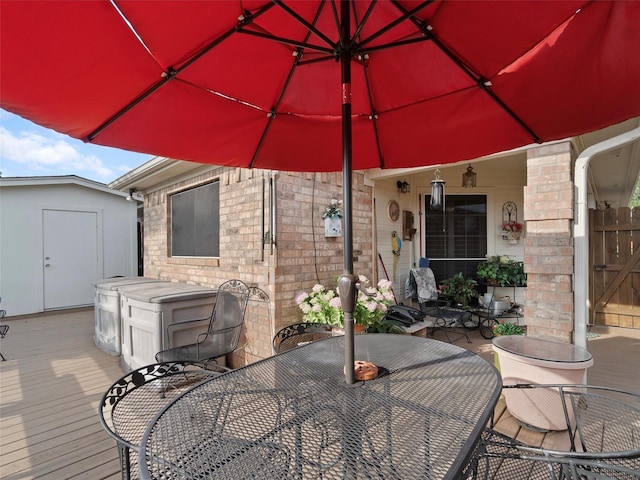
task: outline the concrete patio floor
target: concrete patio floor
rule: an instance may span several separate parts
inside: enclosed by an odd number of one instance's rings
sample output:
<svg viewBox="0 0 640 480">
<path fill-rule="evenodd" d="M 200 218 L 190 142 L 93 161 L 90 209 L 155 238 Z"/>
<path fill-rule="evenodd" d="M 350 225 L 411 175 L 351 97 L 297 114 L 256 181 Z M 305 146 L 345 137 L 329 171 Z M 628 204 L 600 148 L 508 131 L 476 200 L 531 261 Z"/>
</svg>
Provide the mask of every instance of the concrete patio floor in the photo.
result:
<svg viewBox="0 0 640 480">
<path fill-rule="evenodd" d="M 0 362 L 0 476 L 3 480 L 88 478 L 93 479 L 112 479 L 121 478 L 115 443 L 102 429 L 97 414 L 99 400 L 110 384 L 123 374 L 118 358 L 105 354 L 93 345 L 94 318 L 92 307 L 32 316 L 5 318 L 2 322 L 11 326 L 7 336 L 1 341 L 0 349 L 8 361 Z M 596 362 L 588 373 L 589 383 L 626 389 L 640 394 L 640 331 L 609 327 L 593 327 L 587 344 Z M 542 437 L 523 430 L 508 413 L 502 401 L 496 409 L 497 425 L 512 436 L 534 443 L 543 441 Z M 472 343 L 468 344 L 463 338 L 454 343 L 475 352 L 490 362 L 494 361 L 490 341 L 482 338 L 477 331 L 470 331 Z M 435 339 L 445 339 L 443 332 L 436 332 Z"/>
</svg>

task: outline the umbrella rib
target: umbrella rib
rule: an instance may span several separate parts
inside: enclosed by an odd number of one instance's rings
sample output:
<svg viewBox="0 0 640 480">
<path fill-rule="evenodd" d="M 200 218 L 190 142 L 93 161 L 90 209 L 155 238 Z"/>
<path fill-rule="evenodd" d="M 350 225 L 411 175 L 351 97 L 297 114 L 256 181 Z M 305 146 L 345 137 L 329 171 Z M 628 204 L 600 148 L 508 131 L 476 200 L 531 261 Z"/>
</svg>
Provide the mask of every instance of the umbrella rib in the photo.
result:
<svg viewBox="0 0 640 480">
<path fill-rule="evenodd" d="M 417 20 L 411 16 L 407 17 L 422 33 L 427 39 L 432 41 L 440 50 L 443 53 L 483 91 L 509 115 L 536 143 L 540 142 L 540 137 L 512 110 L 495 93 L 489 89 L 491 82 L 479 75 L 474 74 L 464 63 L 461 59 L 452 52 L 447 46 L 443 44 L 433 32 L 433 28 L 425 22 Z M 398 4 L 397 0 L 392 0 L 393 4 L 401 11 L 409 13 L 402 5 Z"/>
<path fill-rule="evenodd" d="M 412 17 L 435 1 L 433 0 L 427 0 L 415 7 L 411 10 L 407 10 L 397 4 L 396 0 L 392 0 L 392 3 L 401 11 L 402 15 L 392 22 L 388 24 L 360 42 L 359 45 L 362 46 L 367 44 L 409 19 L 415 21 Z"/>
<path fill-rule="evenodd" d="M 373 100 L 370 87 L 369 80 L 366 63 L 362 64 L 364 78 L 366 87 L 367 95 L 369 102 L 371 114 L 370 115 L 370 119 L 372 123 L 373 132 L 378 153 L 379 159 L 379 168 L 384 168 L 384 160 L 382 152 L 379 138 L 379 134 L 377 126 L 377 114 L 373 104 Z"/>
<path fill-rule="evenodd" d="M 407 17 L 422 33 L 426 38 L 430 40 L 461 70 L 483 91 L 497 104 L 522 128 L 531 136 L 534 142 L 539 143 L 541 138 L 512 110 L 492 91 L 488 87 L 492 84 L 480 75 L 474 74 L 464 63 L 461 59 L 442 43 L 433 32 L 431 26 L 426 24 L 426 22 L 417 20 L 411 16 Z M 408 13 L 402 5 L 398 4 L 397 0 L 392 0 L 392 3 L 401 11 Z"/>
<path fill-rule="evenodd" d="M 353 35 L 354 39 L 359 37 L 362 30 L 366 24 L 372 12 L 374 7 L 378 0 L 373 0 L 369 6 L 369 7 L 360 21 L 356 17 L 357 12 L 354 3 L 352 3 L 353 9 L 354 20 L 356 24 L 356 30 Z"/>
<path fill-rule="evenodd" d="M 267 124 L 264 129 L 261 136 L 248 167 L 253 169 L 269 131 L 277 115 L 277 108 L 281 102 L 293 76 L 294 72 L 298 65 L 302 53 L 300 48 L 297 48 L 298 53 L 296 56 L 280 94 L 274 105 L 268 114 L 268 119 Z"/>
<path fill-rule="evenodd" d="M 243 26 L 252 22 L 258 17 L 274 6 L 272 4 L 268 4 L 254 14 L 248 13 L 238 18 L 238 22 L 231 28 L 217 37 L 182 63 L 180 67 L 176 69 L 169 67 L 161 75 L 161 80 L 151 86 L 140 94 L 118 111 L 85 137 L 87 141 L 91 142 L 107 128 L 120 118 L 163 86 L 211 50 L 235 33 L 240 32 Z M 133 32 L 152 58 L 156 58 L 138 34 L 133 26 L 115 4 L 114 5 L 119 14 Z"/>
<path fill-rule="evenodd" d="M 381 169 L 384 165 L 384 161 L 380 143 L 379 134 L 377 126 L 377 114 L 374 105 L 367 68 L 368 68 L 367 59 L 365 54 L 360 55 L 361 63 L 367 96 L 369 103 L 370 113 L 369 117 L 372 123 L 372 128 L 379 160 L 378 163 Z M 357 29 L 353 37 L 354 40 L 359 37 L 361 29 L 366 22 L 373 8 L 375 2 L 374 0 L 364 15 L 362 20 L 358 20 L 356 11 L 354 5 L 353 14 L 354 20 L 359 27 Z"/>
<path fill-rule="evenodd" d="M 302 48 L 317 51 L 335 56 L 335 48 L 324 47 L 284 37 L 274 35 L 267 33 L 258 32 L 253 30 L 239 29 L 237 33 L 245 34 L 270 40 L 280 43 L 293 46 L 298 48 Z"/>
<path fill-rule="evenodd" d="M 400 46 L 423 42 L 428 41 L 432 41 L 432 39 L 424 36 L 421 37 L 411 38 L 410 39 L 400 40 L 393 42 L 377 45 L 371 47 L 357 50 L 359 54 L 366 54 L 377 51 L 383 50 Z"/>
<path fill-rule="evenodd" d="M 291 81 L 296 68 L 301 64 L 301 60 L 305 51 L 302 46 L 297 46 L 295 54 L 295 58 L 290 70 L 279 95 L 271 110 L 268 114 L 268 120 L 260 139 L 249 164 L 249 168 L 253 168 L 264 143 L 267 135 L 276 117 L 277 108 L 279 107 Z M 315 24 L 320 16 L 323 4 L 322 3 L 316 12 L 313 22 Z M 313 31 L 308 29 L 303 43 L 307 43 L 312 32 Z"/>
<path fill-rule="evenodd" d="M 134 35 L 138 41 L 143 47 L 151 58 L 162 68 L 161 64 L 158 60 L 153 54 L 148 46 L 137 31 L 116 2 L 116 0 L 109 0 L 112 6 L 116 11 L 121 18 L 125 23 L 129 29 Z"/>
<path fill-rule="evenodd" d="M 275 4 L 282 9 L 293 18 L 307 29 L 309 33 L 313 33 L 326 43 L 326 44 L 331 46 L 335 52 L 336 47 L 335 43 L 323 33 L 319 30 L 312 24 L 308 22 L 297 13 L 288 6 L 278 0 L 274 0 Z M 316 13 L 318 16 L 325 2 L 321 2 L 320 7 Z"/>
</svg>

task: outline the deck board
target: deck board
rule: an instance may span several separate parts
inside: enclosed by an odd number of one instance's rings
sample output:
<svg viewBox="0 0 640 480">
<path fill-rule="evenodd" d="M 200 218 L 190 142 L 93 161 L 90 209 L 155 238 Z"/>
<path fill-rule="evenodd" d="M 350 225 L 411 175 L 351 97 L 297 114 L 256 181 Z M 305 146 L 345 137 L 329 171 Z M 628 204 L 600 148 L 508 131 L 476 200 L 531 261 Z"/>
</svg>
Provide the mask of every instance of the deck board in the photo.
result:
<svg viewBox="0 0 640 480">
<path fill-rule="evenodd" d="M 11 326 L 7 337 L 2 339 L 1 350 L 8 361 L 0 363 L 0 479 L 5 480 L 52 479 L 120 479 L 119 463 L 115 443 L 100 426 L 97 413 L 99 400 L 111 383 L 123 374 L 117 358 L 104 353 L 93 345 L 94 318 L 92 309 L 80 309 L 44 315 L 8 318 L 2 320 Z M 589 350 L 594 354 L 595 364 L 589 371 L 589 383 L 624 388 L 640 394 L 640 377 L 636 374 L 640 363 L 640 331 L 609 327 L 594 327 L 601 336 L 589 340 Z M 520 440 L 555 448 L 568 441 L 562 432 L 545 435 L 525 429 L 511 416 L 502 399 L 495 410 L 496 428 Z M 490 342 L 471 331 L 472 344 L 459 340 L 455 344 L 474 351 L 491 363 L 493 358 Z"/>
<path fill-rule="evenodd" d="M 115 443 L 100 426 L 97 414 L 99 400 L 108 386 L 122 374 L 118 358 L 105 354 L 95 347 L 92 340 L 94 319 L 92 309 L 81 309 L 48 315 L 8 318 L 2 319 L 11 326 L 7 337 L 2 340 L 2 352 L 8 361 L 0 363 L 0 450 L 2 454 L 0 477 L 4 480 L 42 478 L 58 479 L 75 478 L 120 478 L 119 465 Z"/>
</svg>

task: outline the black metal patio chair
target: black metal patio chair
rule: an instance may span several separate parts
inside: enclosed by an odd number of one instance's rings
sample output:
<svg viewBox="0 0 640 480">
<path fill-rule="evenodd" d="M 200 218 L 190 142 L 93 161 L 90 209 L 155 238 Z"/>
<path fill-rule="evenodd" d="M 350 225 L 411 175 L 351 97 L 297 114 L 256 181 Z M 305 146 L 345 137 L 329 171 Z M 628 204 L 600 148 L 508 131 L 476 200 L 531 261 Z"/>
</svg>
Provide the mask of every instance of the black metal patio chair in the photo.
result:
<svg viewBox="0 0 640 480">
<path fill-rule="evenodd" d="M 427 267 L 410 268 L 405 284 L 405 297 L 418 302 L 419 309 L 427 316 L 431 317 L 433 324 L 429 333 L 432 337 L 436 331 L 442 331 L 445 335 L 448 342 L 452 343 L 464 337 L 468 343 L 472 343 L 467 331 L 471 316 L 471 312 L 463 309 L 450 308 L 449 301 L 439 296 L 437 283 L 432 269 Z"/>
<path fill-rule="evenodd" d="M 123 480 L 139 478 L 137 452 L 144 433 L 151 419 L 160 411 L 162 407 L 190 388 L 225 371 L 224 367 L 195 362 L 166 362 L 148 365 L 127 373 L 111 385 L 102 397 L 98 413 L 101 424 L 108 434 L 116 440 Z"/>
<path fill-rule="evenodd" d="M 274 353 L 280 353 L 291 349 L 297 346 L 333 336 L 332 326 L 324 323 L 304 323 L 304 322 L 286 326 L 281 329 L 274 335 L 273 342 L 273 349 Z"/>
<path fill-rule="evenodd" d="M 240 280 L 230 280 L 221 284 L 217 292 L 215 304 L 209 322 L 208 330 L 198 336 L 195 343 L 171 348 L 157 353 L 155 357 L 157 362 L 178 361 L 205 361 L 215 363 L 216 359 L 234 351 L 237 347 L 245 318 L 245 313 L 250 293 L 249 287 Z"/>
<path fill-rule="evenodd" d="M 522 383 L 502 387 L 506 389 L 520 389 L 541 410 L 561 408 L 566 422 L 569 450 L 563 451 L 540 448 L 525 445 L 490 428 L 486 430 L 470 465 L 468 478 L 590 479 L 640 479 L 640 395 L 630 392 L 607 387 L 587 385 L 539 385 Z"/>
<path fill-rule="evenodd" d="M 528 446 L 492 429 L 486 429 L 476 452 L 463 477 L 467 479 L 496 479 L 513 480 L 517 479 L 540 480 L 639 480 L 640 470 L 629 464 L 625 465 L 621 463 L 621 459 L 609 454 L 597 455 L 574 452 L 559 451 Z"/>
</svg>

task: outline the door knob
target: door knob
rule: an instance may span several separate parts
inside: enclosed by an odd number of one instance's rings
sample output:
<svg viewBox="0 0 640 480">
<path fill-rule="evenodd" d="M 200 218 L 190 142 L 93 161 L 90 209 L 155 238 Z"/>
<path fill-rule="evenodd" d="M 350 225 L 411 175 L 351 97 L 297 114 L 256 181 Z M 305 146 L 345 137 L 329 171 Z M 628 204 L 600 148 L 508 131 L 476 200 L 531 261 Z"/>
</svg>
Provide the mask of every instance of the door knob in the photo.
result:
<svg viewBox="0 0 640 480">
<path fill-rule="evenodd" d="M 43 265 L 46 267 L 50 267 L 50 264 L 46 263 L 48 264 Z"/>
</svg>

